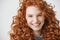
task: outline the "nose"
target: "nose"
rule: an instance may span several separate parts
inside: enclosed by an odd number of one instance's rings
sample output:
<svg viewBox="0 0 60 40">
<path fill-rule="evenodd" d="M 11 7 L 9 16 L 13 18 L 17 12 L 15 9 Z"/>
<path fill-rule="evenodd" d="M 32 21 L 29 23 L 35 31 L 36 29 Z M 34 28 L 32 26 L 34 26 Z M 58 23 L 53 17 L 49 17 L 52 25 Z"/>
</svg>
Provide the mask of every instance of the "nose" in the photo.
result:
<svg viewBox="0 0 60 40">
<path fill-rule="evenodd" d="M 34 17 L 33 21 L 34 23 L 38 23 L 38 18 L 36 17 Z"/>
</svg>

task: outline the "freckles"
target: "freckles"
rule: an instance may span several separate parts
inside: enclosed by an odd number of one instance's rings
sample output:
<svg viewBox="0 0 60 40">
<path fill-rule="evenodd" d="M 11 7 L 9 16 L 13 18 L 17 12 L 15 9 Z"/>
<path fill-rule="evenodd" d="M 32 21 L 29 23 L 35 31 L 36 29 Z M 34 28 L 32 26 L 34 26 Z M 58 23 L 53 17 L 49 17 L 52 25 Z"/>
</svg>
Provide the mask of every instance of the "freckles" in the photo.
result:
<svg viewBox="0 0 60 40">
<path fill-rule="evenodd" d="M 31 23 L 31 21 L 28 17 L 27 22 L 30 23 Z"/>
<path fill-rule="evenodd" d="M 44 22 L 44 18 L 42 17 L 37 19 L 41 22 Z"/>
<path fill-rule="evenodd" d="M 41 17 L 39 18 L 37 19 L 41 21 L 44 19 Z"/>
</svg>

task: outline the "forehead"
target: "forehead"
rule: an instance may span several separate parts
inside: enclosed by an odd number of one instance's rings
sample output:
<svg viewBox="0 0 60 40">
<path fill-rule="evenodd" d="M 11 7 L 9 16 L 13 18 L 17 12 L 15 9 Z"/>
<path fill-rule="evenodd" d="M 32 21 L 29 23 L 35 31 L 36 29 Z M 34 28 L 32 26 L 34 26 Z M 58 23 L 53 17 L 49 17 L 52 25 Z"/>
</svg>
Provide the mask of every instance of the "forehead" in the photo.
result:
<svg viewBox="0 0 60 40">
<path fill-rule="evenodd" d="M 26 13 L 29 14 L 30 12 L 30 14 L 34 13 L 34 14 L 38 13 L 42 13 L 41 12 L 37 6 L 28 6 L 26 9 Z"/>
</svg>

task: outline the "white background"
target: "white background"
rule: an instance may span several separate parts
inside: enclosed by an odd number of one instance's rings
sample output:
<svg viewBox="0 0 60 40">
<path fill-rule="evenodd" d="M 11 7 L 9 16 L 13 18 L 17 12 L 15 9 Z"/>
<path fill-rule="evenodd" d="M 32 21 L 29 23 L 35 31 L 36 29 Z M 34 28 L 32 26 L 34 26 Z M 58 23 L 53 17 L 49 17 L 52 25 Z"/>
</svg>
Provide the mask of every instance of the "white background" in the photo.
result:
<svg viewBox="0 0 60 40">
<path fill-rule="evenodd" d="M 11 22 L 12 19 L 12 16 L 16 15 L 18 8 L 19 4 L 19 0 L 0 0 L 0 40 L 9 40 L 9 32 L 12 20 Z M 53 4 L 51 5 L 55 5 L 54 11 L 55 9 L 56 12 L 56 17 L 59 21 L 60 19 L 60 13 L 59 15 L 60 11 L 60 0 L 48 0 L 46 1 Z"/>
</svg>

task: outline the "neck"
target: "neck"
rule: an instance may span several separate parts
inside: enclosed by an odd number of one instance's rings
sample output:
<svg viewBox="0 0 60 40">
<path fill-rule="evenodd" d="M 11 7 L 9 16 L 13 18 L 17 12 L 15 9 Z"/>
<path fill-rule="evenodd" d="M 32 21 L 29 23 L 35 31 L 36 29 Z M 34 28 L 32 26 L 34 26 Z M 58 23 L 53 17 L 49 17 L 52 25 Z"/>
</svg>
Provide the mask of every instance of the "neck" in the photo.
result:
<svg viewBox="0 0 60 40">
<path fill-rule="evenodd" d="M 34 31 L 34 36 L 36 37 L 40 36 L 41 32 L 42 31 Z"/>
</svg>

